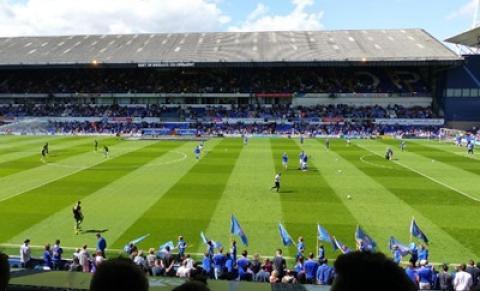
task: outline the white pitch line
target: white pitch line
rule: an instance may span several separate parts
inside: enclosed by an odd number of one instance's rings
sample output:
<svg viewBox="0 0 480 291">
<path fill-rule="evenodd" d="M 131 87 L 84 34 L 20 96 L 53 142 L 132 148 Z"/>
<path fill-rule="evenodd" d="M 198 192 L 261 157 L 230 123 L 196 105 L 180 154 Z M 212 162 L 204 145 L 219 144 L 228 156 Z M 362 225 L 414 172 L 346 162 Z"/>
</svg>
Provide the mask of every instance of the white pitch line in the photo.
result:
<svg viewBox="0 0 480 291">
<path fill-rule="evenodd" d="M 89 169 L 110 160 L 111 159 L 103 159 L 99 161 L 92 163 L 92 165 L 84 167 L 84 168 L 73 169 L 73 171 L 63 175 L 57 176 L 42 183 L 34 185 L 34 186 L 27 188 L 27 189 L 20 192 L 9 195 L 1 199 L 0 198 L 0 203 L 9 199 L 33 190 L 42 187 L 46 185 L 64 178 L 75 174 L 84 170 Z M 126 150 L 126 151 L 114 157 L 119 157 L 132 152 L 136 150 Z"/>
<path fill-rule="evenodd" d="M 369 155 L 364 155 L 359 158 L 360 160 L 361 161 L 366 164 L 376 167 L 387 169 L 394 169 L 394 168 L 389 166 L 379 165 L 375 163 L 365 160 L 365 158 L 368 156 L 374 156 L 374 154 L 367 154 Z"/>
<path fill-rule="evenodd" d="M 419 171 L 408 166 L 397 161 L 391 160 L 395 163 L 402 167 L 409 169 L 409 170 L 418 174 L 434 182 L 443 186 L 460 194 L 468 198 L 477 202 L 480 202 L 480 199 L 474 197 L 466 193 L 447 184 L 434 178 L 427 175 Z M 361 145 L 357 144 L 356 145 L 376 155 L 381 157 L 381 155 L 372 151 L 369 149 Z"/>
</svg>

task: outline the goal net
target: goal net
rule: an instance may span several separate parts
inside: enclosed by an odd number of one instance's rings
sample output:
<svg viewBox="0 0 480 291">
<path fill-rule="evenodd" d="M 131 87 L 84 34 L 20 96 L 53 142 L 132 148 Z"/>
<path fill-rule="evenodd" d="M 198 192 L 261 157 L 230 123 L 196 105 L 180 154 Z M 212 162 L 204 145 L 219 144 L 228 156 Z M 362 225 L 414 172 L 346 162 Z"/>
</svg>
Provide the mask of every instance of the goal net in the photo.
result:
<svg viewBox="0 0 480 291">
<path fill-rule="evenodd" d="M 443 142 L 450 142 L 455 143 L 457 137 L 461 136 L 463 140 L 464 135 L 465 137 L 466 132 L 462 130 L 453 129 L 445 128 L 441 128 L 439 134 L 439 140 Z"/>
</svg>

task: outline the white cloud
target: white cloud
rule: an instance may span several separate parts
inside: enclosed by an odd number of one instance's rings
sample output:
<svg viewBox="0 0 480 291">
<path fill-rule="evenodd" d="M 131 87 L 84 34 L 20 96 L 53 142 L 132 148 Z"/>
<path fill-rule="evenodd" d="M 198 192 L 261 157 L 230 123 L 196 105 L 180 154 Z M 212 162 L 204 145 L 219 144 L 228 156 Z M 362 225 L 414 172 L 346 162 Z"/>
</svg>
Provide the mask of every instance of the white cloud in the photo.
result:
<svg viewBox="0 0 480 291">
<path fill-rule="evenodd" d="M 218 5 L 219 0 L 27 0 L 20 2 L 15 2 L 11 0 L 0 0 L 0 35 L 6 36 L 31 35 L 45 35 L 125 33 L 172 32 L 217 31 L 229 22 L 230 18 L 222 12 Z"/>
<path fill-rule="evenodd" d="M 314 4 L 314 0 L 290 0 L 294 6 L 292 11 L 286 15 L 274 15 L 269 13 L 268 7 L 261 3 L 257 4 L 256 8 L 250 14 L 243 23 L 238 26 L 232 26 L 228 29 L 231 31 L 274 31 L 297 30 L 319 30 L 324 28 L 321 22 L 323 15 L 323 10 L 316 13 L 310 13 L 305 10 Z"/>
<path fill-rule="evenodd" d="M 451 20 L 462 17 L 473 17 L 475 11 L 476 5 L 477 0 L 471 0 L 467 3 L 466 3 L 448 15 L 446 17 L 447 20 Z"/>
</svg>

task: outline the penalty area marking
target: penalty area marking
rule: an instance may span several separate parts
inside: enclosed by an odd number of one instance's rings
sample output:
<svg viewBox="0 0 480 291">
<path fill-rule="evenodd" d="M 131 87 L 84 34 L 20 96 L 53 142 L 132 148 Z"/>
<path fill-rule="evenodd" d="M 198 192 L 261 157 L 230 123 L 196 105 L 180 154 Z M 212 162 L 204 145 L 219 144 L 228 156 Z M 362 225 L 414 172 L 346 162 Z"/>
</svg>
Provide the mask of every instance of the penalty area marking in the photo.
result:
<svg viewBox="0 0 480 291">
<path fill-rule="evenodd" d="M 474 197 L 466 193 L 447 184 L 439 180 L 429 176 L 423 173 L 404 164 L 394 160 L 391 161 L 405 168 L 432 181 L 445 187 L 474 201 L 479 202 L 480 202 L 480 199 Z M 381 157 L 381 155 L 377 153 L 376 153 L 369 149 L 361 145 L 357 144 L 355 144 L 361 148 L 370 152 L 373 154 Z"/>
<path fill-rule="evenodd" d="M 148 163 L 141 167 L 155 167 L 172 164 L 178 163 L 182 162 L 187 159 L 188 155 L 186 153 L 177 151 L 169 151 L 166 153 L 173 153 L 180 156 L 180 157 L 175 159 L 159 162 Z M 85 166 L 77 165 L 79 166 L 64 164 L 52 163 L 48 163 L 45 165 L 63 168 L 73 169 L 77 169 L 82 170 L 91 168 L 93 168 L 89 166 Z M 133 166 L 118 166 L 106 167 L 102 167 L 102 170 L 113 170 L 132 169 L 139 168 L 135 165 L 131 165 Z M 105 161 L 108 161 L 108 158 L 106 158 Z"/>
</svg>

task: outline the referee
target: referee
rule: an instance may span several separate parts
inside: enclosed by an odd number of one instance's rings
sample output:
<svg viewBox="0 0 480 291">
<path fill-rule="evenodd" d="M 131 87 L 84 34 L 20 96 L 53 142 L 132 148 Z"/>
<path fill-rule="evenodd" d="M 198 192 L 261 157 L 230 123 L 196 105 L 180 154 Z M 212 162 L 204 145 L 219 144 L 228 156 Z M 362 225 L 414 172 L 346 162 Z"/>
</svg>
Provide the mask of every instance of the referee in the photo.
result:
<svg viewBox="0 0 480 291">
<path fill-rule="evenodd" d="M 281 173 L 279 173 L 275 176 L 274 181 L 274 185 L 271 189 L 271 190 L 276 189 L 276 192 L 279 192 L 280 188 L 280 185 Z"/>
</svg>

